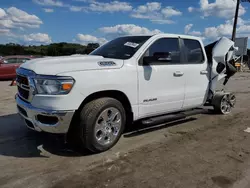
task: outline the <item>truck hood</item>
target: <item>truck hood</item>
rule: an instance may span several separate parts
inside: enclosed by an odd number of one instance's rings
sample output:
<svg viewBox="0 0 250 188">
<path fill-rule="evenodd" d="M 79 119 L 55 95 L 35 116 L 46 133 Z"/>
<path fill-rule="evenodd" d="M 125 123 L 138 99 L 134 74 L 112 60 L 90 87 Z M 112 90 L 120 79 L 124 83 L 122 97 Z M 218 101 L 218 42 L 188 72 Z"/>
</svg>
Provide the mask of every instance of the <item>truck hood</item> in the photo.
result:
<svg viewBox="0 0 250 188">
<path fill-rule="evenodd" d="M 106 69 L 118 69 L 122 67 L 124 62 L 123 60 L 107 58 L 101 57 L 103 56 L 89 55 L 73 55 L 71 56 L 67 56 L 49 57 L 33 59 L 28 61 L 24 63 L 19 67 L 27 69 L 34 71 L 37 74 L 50 75 L 54 75 L 66 72 L 79 71 L 95 70 Z"/>
</svg>

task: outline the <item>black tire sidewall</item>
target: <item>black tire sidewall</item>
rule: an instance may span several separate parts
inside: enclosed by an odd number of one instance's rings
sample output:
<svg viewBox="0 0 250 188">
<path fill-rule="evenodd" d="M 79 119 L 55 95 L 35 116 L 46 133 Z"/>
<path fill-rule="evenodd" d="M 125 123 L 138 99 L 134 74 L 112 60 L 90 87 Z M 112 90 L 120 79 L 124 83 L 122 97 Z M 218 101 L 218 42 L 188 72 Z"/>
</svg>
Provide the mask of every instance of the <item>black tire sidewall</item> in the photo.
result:
<svg viewBox="0 0 250 188">
<path fill-rule="evenodd" d="M 87 148 L 93 152 L 100 152 L 108 150 L 114 146 L 119 140 L 124 130 L 126 122 L 126 113 L 124 109 L 122 104 L 117 100 L 112 98 L 103 98 L 100 100 L 105 100 L 104 104 L 97 110 L 93 110 L 91 111 L 92 115 L 92 117 L 84 120 L 88 122 L 84 122 L 84 125 L 87 127 L 83 127 L 82 131 L 85 138 L 82 138 L 84 141 Z M 97 120 L 97 119 L 104 110 L 111 107 L 115 108 L 120 112 L 122 121 L 121 128 L 118 135 L 114 141 L 114 142 L 108 145 L 105 145 L 105 146 L 98 143 L 95 137 L 95 133 L 94 128 L 95 130 L 95 124 Z M 88 128 L 88 132 L 87 130 Z"/>
<path fill-rule="evenodd" d="M 221 114 L 226 115 L 231 113 L 232 109 L 231 107 L 230 112 L 226 113 L 223 112 L 221 108 L 221 105 L 223 98 L 227 95 L 223 94 L 225 95 L 220 95 L 216 96 L 214 103 L 214 106 L 213 104 L 215 112 Z"/>
</svg>

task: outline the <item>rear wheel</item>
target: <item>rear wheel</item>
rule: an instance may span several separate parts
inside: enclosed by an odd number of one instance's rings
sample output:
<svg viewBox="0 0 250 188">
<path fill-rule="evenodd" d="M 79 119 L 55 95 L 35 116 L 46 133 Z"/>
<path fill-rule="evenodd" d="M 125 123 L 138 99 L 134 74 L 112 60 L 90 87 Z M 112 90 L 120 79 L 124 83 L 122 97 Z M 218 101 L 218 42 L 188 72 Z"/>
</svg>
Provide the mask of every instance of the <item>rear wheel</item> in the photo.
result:
<svg viewBox="0 0 250 188">
<path fill-rule="evenodd" d="M 222 94 L 220 95 L 216 95 L 213 100 L 213 105 L 215 112 L 221 114 L 226 114 L 224 115 L 231 113 L 232 109 L 235 105 L 236 101 L 236 99 L 235 95 L 231 94 Z"/>
<path fill-rule="evenodd" d="M 126 114 L 122 104 L 118 100 L 111 98 L 101 98 L 92 101 L 85 105 L 82 110 L 80 114 L 80 124 L 79 128 L 80 134 L 80 139 L 83 146 L 89 150 L 93 152 L 102 152 L 107 150 L 113 147 L 117 143 L 120 138 L 125 126 L 126 120 Z"/>
</svg>

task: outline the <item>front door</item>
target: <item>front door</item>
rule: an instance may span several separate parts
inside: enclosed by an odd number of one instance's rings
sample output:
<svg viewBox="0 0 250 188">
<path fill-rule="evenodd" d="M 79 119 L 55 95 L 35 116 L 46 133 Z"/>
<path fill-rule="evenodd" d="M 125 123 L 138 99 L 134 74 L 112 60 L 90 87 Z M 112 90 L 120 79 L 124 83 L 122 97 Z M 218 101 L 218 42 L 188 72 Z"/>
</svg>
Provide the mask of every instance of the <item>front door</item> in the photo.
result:
<svg viewBox="0 0 250 188">
<path fill-rule="evenodd" d="M 181 64 L 182 62 L 182 55 L 180 49 L 180 44 L 178 38 L 160 38 L 152 43 L 150 46 L 142 56 L 139 61 L 138 69 L 139 101 L 139 115 L 141 119 L 146 116 L 163 114 L 171 111 L 177 111 L 181 109 L 183 104 L 184 98 L 185 77 L 184 68 Z M 152 62 L 145 62 L 143 57 L 151 57 L 147 59 L 152 59 Z M 161 54 L 165 54 L 164 58 Z M 157 61 L 153 61 L 156 57 Z"/>
<path fill-rule="evenodd" d="M 201 105 L 203 105 L 207 98 L 207 94 L 209 89 L 209 68 L 207 60 L 205 57 L 204 52 L 205 52 L 199 40 L 191 39 L 183 39 L 181 40 L 182 46 L 182 48 L 185 53 L 185 61 L 183 66 L 185 67 L 185 81 L 186 79 L 185 88 L 185 98 L 183 106 L 183 108 L 188 108 L 197 107 Z"/>
</svg>

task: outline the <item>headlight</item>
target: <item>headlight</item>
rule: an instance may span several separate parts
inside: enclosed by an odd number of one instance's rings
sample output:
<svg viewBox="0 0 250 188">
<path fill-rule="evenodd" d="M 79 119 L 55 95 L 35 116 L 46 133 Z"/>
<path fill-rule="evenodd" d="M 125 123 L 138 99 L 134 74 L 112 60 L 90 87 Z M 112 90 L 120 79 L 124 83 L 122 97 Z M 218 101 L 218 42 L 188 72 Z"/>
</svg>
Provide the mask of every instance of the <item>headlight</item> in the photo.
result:
<svg viewBox="0 0 250 188">
<path fill-rule="evenodd" d="M 41 78 L 35 78 L 34 80 L 36 87 L 37 93 L 40 94 L 57 95 L 64 94 L 68 94 L 71 90 L 74 84 L 74 80 L 70 78 L 71 79 L 61 79 L 57 78 L 53 79 Z"/>
</svg>

